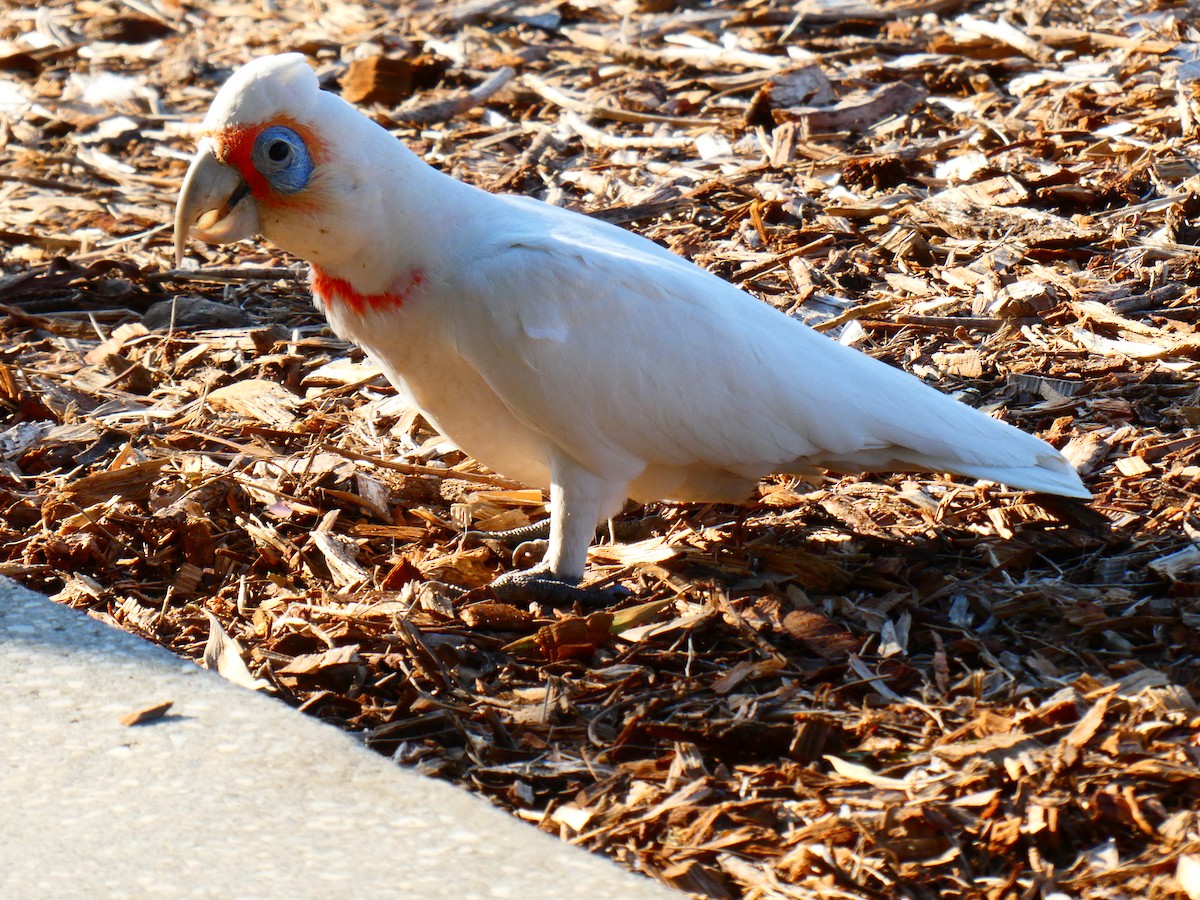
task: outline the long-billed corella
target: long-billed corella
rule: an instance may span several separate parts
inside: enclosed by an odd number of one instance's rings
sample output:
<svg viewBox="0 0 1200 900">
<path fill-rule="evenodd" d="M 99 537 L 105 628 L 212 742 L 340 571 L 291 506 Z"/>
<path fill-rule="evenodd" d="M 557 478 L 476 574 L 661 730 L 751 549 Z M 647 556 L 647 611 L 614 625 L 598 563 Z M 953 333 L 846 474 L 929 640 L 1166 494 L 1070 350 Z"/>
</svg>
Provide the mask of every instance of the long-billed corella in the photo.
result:
<svg viewBox="0 0 1200 900">
<path fill-rule="evenodd" d="M 766 474 L 919 470 L 952 473 L 1070 497 L 1091 496 L 1068 461 L 1049 444 L 946 396 L 915 377 L 829 339 L 648 239 L 598 220 L 525 197 L 488 193 L 436 171 L 370 118 L 323 89 L 301 54 L 287 54 L 256 59 L 235 72 L 215 96 L 177 205 L 175 252 L 180 261 L 189 234 L 214 244 L 261 236 L 310 262 L 313 296 L 337 333 L 361 346 L 437 429 L 468 454 L 500 473 L 551 492 L 551 527 L 547 555 L 539 567 L 515 577 L 524 585 L 578 583 L 596 527 L 631 499 L 742 501 Z"/>
</svg>

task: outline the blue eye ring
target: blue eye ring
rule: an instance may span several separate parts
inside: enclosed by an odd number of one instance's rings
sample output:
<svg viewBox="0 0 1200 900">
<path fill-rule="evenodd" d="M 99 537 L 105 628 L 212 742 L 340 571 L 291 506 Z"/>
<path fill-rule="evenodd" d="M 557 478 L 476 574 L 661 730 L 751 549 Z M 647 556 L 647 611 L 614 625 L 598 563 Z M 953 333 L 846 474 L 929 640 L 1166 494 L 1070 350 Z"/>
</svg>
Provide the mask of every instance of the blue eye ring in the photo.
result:
<svg viewBox="0 0 1200 900">
<path fill-rule="evenodd" d="M 294 194 L 304 189 L 309 181 L 314 167 L 308 149 L 303 140 L 294 130 L 285 126 L 275 125 L 266 128 L 257 136 L 252 149 L 251 160 L 256 170 L 265 177 L 272 188 L 281 194 Z"/>
</svg>

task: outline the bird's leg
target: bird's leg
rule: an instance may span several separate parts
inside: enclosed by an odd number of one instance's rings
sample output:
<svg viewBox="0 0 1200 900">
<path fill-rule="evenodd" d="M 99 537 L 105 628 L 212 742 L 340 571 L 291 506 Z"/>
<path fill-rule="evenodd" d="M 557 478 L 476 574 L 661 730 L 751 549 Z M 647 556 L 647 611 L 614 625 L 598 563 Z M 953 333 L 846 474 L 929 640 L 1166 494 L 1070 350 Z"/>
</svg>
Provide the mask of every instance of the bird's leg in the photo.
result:
<svg viewBox="0 0 1200 900">
<path fill-rule="evenodd" d="M 551 573 L 561 580 L 579 582 L 584 574 L 588 547 L 602 518 L 601 507 L 605 500 L 605 484 L 592 473 L 569 461 L 551 462 L 551 522 L 548 553 L 545 560 Z"/>
<path fill-rule="evenodd" d="M 557 459 L 551 463 L 551 509 L 549 546 L 544 560 L 532 569 L 504 574 L 493 581 L 491 587 L 500 599 L 526 600 L 537 599 L 556 605 L 566 605 L 576 603 L 592 604 L 613 600 L 611 593 L 585 590 L 578 586 L 583 577 L 588 547 L 599 522 L 620 507 L 622 486 L 615 487 L 569 460 Z"/>
</svg>

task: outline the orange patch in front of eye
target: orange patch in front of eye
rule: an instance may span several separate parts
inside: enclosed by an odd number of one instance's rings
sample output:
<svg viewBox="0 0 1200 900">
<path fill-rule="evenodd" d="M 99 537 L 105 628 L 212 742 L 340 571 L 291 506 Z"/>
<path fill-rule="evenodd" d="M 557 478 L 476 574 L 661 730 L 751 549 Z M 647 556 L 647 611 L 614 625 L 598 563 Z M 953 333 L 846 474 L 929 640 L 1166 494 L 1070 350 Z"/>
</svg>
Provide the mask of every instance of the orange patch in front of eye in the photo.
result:
<svg viewBox="0 0 1200 900">
<path fill-rule="evenodd" d="M 288 195 L 280 193 L 273 188 L 267 178 L 254 167 L 252 156 L 254 146 L 260 134 L 266 129 L 273 126 L 287 127 L 296 133 L 306 145 L 310 157 L 315 167 L 324 162 L 326 154 L 324 145 L 311 128 L 288 118 L 282 117 L 265 123 L 250 125 L 239 125 L 211 134 L 215 147 L 215 155 L 220 162 L 236 169 L 247 183 L 253 197 L 258 201 L 278 206 L 303 207 L 312 204 L 312 198 L 296 194 Z"/>
</svg>

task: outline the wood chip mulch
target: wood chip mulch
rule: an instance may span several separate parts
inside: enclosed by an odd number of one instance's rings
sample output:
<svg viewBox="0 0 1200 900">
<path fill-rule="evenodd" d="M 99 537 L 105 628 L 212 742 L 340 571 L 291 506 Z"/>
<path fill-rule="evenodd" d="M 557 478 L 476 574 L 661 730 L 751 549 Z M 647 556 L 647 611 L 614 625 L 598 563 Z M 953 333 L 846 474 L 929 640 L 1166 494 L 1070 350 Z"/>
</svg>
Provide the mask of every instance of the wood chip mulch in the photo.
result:
<svg viewBox="0 0 1200 900">
<path fill-rule="evenodd" d="M 643 2 L 182 3 L 177 0 L 57 0 L 5 6 L 0 33 L 0 571 L 344 728 L 387 757 L 471 789 L 538 827 L 700 898 L 1200 898 L 1200 458 L 1200 260 L 1200 39 L 1193 6 L 1170 0 L 1074 2 Z M 544 519 L 544 497 L 477 467 L 430 431 L 356 350 L 333 337 L 309 302 L 302 266 L 262 243 L 204 249 L 201 265 L 173 270 L 170 218 L 201 115 L 228 72 L 255 54 L 304 51 L 330 89 L 344 92 L 432 164 L 474 183 L 588 211 L 649 236 L 784 310 L 1054 443 L 1079 466 L 1096 498 L 1085 505 L 932 476 L 767 480 L 745 507 L 658 504 L 628 511 L 591 553 L 591 580 L 627 587 L 630 597 L 607 611 L 514 608 L 475 592 L 460 600 L 438 583 L 477 588 L 514 565 L 510 547 L 461 535 Z"/>
</svg>

